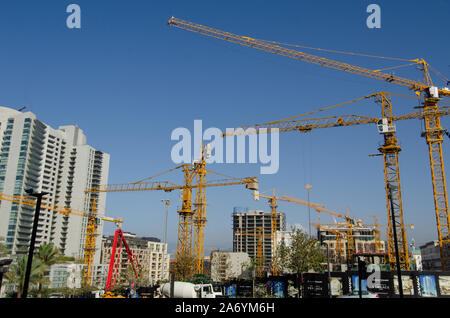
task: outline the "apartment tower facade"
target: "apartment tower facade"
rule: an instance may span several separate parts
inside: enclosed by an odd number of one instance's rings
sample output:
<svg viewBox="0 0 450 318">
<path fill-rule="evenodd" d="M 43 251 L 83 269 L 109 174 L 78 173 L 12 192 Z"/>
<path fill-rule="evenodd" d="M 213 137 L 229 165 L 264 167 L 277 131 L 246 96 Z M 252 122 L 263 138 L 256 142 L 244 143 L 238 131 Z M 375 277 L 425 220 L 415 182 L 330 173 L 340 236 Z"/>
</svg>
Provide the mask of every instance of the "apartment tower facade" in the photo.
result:
<svg viewBox="0 0 450 318">
<path fill-rule="evenodd" d="M 54 129 L 38 120 L 32 112 L 23 113 L 7 107 L 0 107 L 0 193 L 19 196 L 27 195 L 25 190 L 32 189 L 37 192 L 48 192 L 42 201 L 59 206 L 89 212 L 92 198 L 97 198 L 97 215 L 104 216 L 107 194 L 85 194 L 84 191 L 90 187 L 108 182 L 109 154 L 103 153 L 86 144 L 86 137 L 81 129 L 76 126 L 64 126 Z M 65 215 L 49 210 L 41 209 L 36 240 L 36 247 L 45 242 L 53 242 L 65 255 L 78 258 L 83 257 L 87 223 L 87 218 L 76 215 Z M 14 254 L 26 253 L 29 246 L 34 216 L 34 207 L 19 204 L 4 200 L 0 202 L 0 236 L 5 238 L 8 249 Z M 100 247 L 103 224 L 99 223 L 98 231 L 99 235 L 96 246 Z M 97 251 L 93 263 L 99 263 L 101 252 Z"/>
</svg>

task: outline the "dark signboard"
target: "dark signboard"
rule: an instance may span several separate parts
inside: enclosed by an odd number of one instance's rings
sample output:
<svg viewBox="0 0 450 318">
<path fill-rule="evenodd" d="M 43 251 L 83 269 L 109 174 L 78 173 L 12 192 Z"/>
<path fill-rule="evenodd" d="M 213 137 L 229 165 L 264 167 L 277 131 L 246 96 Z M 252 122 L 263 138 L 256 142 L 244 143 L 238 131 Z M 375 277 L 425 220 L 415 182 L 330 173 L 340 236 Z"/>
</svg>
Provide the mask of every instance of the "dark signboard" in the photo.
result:
<svg viewBox="0 0 450 318">
<path fill-rule="evenodd" d="M 252 297 L 253 295 L 253 287 L 250 281 L 245 283 L 237 284 L 236 293 L 237 297 Z"/>
<path fill-rule="evenodd" d="M 303 273 L 303 298 L 320 298 L 329 297 L 328 290 L 328 275 L 323 273 Z"/>
</svg>

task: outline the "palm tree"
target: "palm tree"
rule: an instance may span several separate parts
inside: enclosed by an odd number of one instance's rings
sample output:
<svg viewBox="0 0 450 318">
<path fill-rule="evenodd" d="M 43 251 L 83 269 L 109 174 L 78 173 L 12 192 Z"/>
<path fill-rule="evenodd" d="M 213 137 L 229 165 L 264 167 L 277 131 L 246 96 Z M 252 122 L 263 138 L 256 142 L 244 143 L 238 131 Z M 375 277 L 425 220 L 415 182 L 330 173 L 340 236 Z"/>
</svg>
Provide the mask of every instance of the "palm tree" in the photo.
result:
<svg viewBox="0 0 450 318">
<path fill-rule="evenodd" d="M 23 256 L 17 260 L 17 264 L 10 265 L 10 271 L 5 274 L 6 279 L 10 282 L 16 285 L 18 289 L 17 294 L 17 298 L 21 298 L 22 291 L 24 286 L 25 276 L 28 258 L 27 254 L 26 256 Z M 44 267 L 40 259 L 33 259 L 30 275 L 29 284 L 36 284 L 38 280 L 39 280 L 44 269 Z"/>
<path fill-rule="evenodd" d="M 53 243 L 42 243 L 40 247 L 39 248 L 37 255 L 40 260 L 41 260 L 43 264 L 49 267 L 52 265 L 57 263 L 60 257 L 61 252 L 60 254 L 59 248 L 55 247 Z"/>
<path fill-rule="evenodd" d="M 60 259 L 61 254 L 58 248 L 55 247 L 53 243 L 42 243 L 38 251 L 36 256 L 41 262 L 43 266 L 42 272 L 37 282 L 38 286 L 37 298 L 41 298 L 43 284 L 49 284 L 49 279 L 45 278 L 45 274 L 46 270 L 52 266 L 52 265 L 57 263 Z"/>
<path fill-rule="evenodd" d="M 6 256 L 10 253 L 7 247 L 4 242 L 4 237 L 0 237 L 0 256 Z"/>
</svg>

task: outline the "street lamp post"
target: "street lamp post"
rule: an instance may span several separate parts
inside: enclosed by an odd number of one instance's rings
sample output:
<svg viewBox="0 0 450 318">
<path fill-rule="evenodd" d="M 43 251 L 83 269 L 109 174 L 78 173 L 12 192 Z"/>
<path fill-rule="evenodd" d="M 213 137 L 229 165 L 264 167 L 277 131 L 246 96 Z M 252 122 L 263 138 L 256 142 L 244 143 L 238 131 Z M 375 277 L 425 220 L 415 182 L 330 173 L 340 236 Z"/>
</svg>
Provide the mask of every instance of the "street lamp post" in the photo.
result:
<svg viewBox="0 0 450 318">
<path fill-rule="evenodd" d="M 27 298 L 29 282 L 31 272 L 33 255 L 34 251 L 36 237 L 39 220 L 40 207 L 42 201 L 42 197 L 48 194 L 47 192 L 43 192 L 39 193 L 34 192 L 32 188 L 24 191 L 32 196 L 37 198 L 36 206 L 31 237 L 30 242 L 27 264 L 23 287 L 22 298 Z"/>
<path fill-rule="evenodd" d="M 311 237 L 311 219 L 310 202 L 310 189 L 313 187 L 309 184 L 308 183 L 305 187 L 307 190 L 308 209 L 309 224 L 308 229 L 309 236 Z"/>
<path fill-rule="evenodd" d="M 164 228 L 164 238 L 163 238 L 165 246 L 167 243 L 167 224 L 168 212 L 168 208 L 170 204 L 170 200 L 160 200 L 165 203 L 166 211 L 165 209 Z M 164 251 L 163 249 L 162 256 L 162 267 L 161 280 L 164 280 L 165 274 L 165 258 Z"/>
</svg>

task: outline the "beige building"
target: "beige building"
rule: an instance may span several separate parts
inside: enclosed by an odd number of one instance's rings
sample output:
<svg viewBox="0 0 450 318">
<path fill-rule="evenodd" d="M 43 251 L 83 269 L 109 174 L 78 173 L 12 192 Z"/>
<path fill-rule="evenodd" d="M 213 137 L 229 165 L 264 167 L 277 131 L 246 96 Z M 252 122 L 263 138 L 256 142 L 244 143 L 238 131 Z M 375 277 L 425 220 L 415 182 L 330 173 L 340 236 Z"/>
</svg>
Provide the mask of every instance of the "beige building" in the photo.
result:
<svg viewBox="0 0 450 318">
<path fill-rule="evenodd" d="M 140 266 L 145 283 L 150 285 L 154 284 L 162 279 L 162 275 L 164 275 L 163 280 L 169 280 L 169 266 L 170 254 L 167 253 L 167 243 L 161 243 L 159 239 L 144 237 L 138 238 L 135 234 L 124 232 L 124 237 L 130 249 L 137 259 Z M 125 248 L 122 244 L 121 254 L 119 255 L 118 280 L 125 284 L 129 282 L 126 281 L 126 274 L 128 266 L 131 265 Z M 102 263 L 110 265 L 111 253 L 115 236 L 110 236 L 108 237 L 104 237 L 102 243 Z M 164 260 L 164 273 L 162 273 L 163 270 L 162 261 Z"/>
<path fill-rule="evenodd" d="M 336 264 L 342 264 L 346 263 L 347 257 L 347 240 L 346 227 L 345 223 L 338 223 L 332 226 L 327 226 L 328 230 L 322 227 L 318 231 L 318 239 L 323 241 L 325 245 L 322 247 L 325 252 L 328 244 L 330 262 Z M 374 227 L 366 226 L 359 226 L 357 225 L 352 228 L 352 234 L 354 241 L 355 254 L 376 255 L 385 254 L 386 252 L 385 242 L 381 240 L 376 243 L 376 232 Z M 379 246 L 379 249 L 376 248 L 378 242 Z M 340 258 L 339 255 L 338 250 L 340 250 Z M 338 240 L 338 236 L 341 238 Z M 339 242 L 340 249 L 338 246 Z"/>
<path fill-rule="evenodd" d="M 230 279 L 237 278 L 242 275 L 245 271 L 251 264 L 251 260 L 248 254 L 241 252 L 219 251 L 211 251 L 210 259 L 211 265 L 211 278 L 215 281 L 221 281 Z"/>
</svg>

